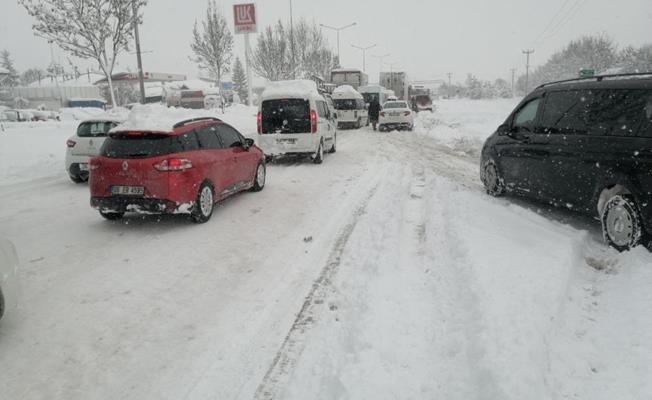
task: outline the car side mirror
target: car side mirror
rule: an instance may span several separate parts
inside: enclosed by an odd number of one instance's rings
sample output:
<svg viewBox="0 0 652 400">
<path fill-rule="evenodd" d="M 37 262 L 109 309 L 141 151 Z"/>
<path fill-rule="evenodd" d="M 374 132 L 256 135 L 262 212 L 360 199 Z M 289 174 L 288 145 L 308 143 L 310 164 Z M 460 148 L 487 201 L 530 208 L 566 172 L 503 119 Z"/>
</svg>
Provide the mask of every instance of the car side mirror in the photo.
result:
<svg viewBox="0 0 652 400">
<path fill-rule="evenodd" d="M 497 129 L 498 134 L 501 135 L 506 135 L 510 132 L 510 128 L 509 124 L 501 124 Z"/>
<path fill-rule="evenodd" d="M 254 139 L 249 138 L 245 138 L 245 140 L 243 146 L 246 150 L 247 150 L 253 146 L 255 144 Z"/>
</svg>

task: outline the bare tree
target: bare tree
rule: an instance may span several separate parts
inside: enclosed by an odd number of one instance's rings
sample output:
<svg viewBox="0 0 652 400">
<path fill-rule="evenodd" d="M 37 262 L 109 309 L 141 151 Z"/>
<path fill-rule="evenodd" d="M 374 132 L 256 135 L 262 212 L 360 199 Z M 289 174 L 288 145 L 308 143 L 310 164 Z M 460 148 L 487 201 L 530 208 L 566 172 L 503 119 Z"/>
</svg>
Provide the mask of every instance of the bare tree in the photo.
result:
<svg viewBox="0 0 652 400">
<path fill-rule="evenodd" d="M 198 63 L 201 68 L 208 71 L 212 77 L 217 78 L 217 84 L 221 94 L 221 81 L 223 73 L 229 72 L 232 55 L 233 40 L 233 36 L 228 27 L 226 19 L 219 11 L 214 0 L 210 0 L 208 4 L 205 20 L 202 22 L 200 30 L 196 21 L 193 30 L 193 40 L 191 48 L 195 55 L 194 61 Z"/>
<path fill-rule="evenodd" d="M 133 24 L 141 22 L 141 18 L 133 13 L 134 6 L 138 9 L 146 4 L 148 0 L 19 0 L 31 16 L 35 18 L 36 22 L 33 26 L 36 35 L 44 38 L 56 44 L 65 51 L 76 57 L 84 59 L 91 59 L 97 61 L 108 82 L 112 105 L 117 105 L 113 88 L 112 75 L 118 55 L 122 52 L 129 50 L 129 44 L 133 36 Z"/>
</svg>

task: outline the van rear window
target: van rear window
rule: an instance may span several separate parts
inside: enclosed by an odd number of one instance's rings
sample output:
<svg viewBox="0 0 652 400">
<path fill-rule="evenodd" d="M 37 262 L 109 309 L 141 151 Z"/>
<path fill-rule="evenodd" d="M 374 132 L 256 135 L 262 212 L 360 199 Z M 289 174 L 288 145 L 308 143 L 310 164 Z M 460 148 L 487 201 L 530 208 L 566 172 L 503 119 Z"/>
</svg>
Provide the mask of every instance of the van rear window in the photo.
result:
<svg viewBox="0 0 652 400">
<path fill-rule="evenodd" d="M 146 158 L 186 151 L 197 150 L 199 146 L 195 131 L 176 136 L 153 134 L 134 135 L 124 134 L 110 135 L 101 147 L 100 155 L 111 158 Z"/>
<path fill-rule="evenodd" d="M 279 133 L 285 133 L 289 134 L 296 133 L 308 133 L 311 131 L 310 114 L 310 106 L 308 101 L 303 99 L 280 99 L 276 100 L 269 100 L 263 101 L 261 110 L 262 118 L 262 134 Z"/>
</svg>

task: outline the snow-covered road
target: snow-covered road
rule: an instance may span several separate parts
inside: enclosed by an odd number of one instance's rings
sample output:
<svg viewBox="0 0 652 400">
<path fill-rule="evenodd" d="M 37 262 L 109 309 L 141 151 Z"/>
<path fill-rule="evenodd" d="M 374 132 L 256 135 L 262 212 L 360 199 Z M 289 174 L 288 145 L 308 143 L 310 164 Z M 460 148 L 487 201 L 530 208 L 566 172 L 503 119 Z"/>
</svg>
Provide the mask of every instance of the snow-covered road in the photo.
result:
<svg viewBox="0 0 652 400">
<path fill-rule="evenodd" d="M 621 256 L 602 246 L 597 227 L 583 218 L 518 200 L 489 198 L 478 181 L 477 152 L 481 141 L 514 103 L 460 101 L 444 103 L 436 116 L 421 116 L 415 133 L 376 133 L 367 129 L 339 132 L 337 153 L 326 157 L 323 165 L 289 160 L 269 165 L 265 191 L 241 194 L 221 204 L 208 224 L 194 226 L 182 216 L 129 217 L 119 223 L 104 222 L 88 204 L 88 186 L 71 184 L 60 171 L 41 171 L 31 179 L 0 185 L 0 223 L 3 235 L 15 242 L 22 260 L 20 310 L 0 325 L 0 398 L 15 399 L 493 399 L 605 398 L 634 399 L 651 397 L 652 318 L 647 310 L 652 302 L 652 256 L 642 248 Z M 463 118 L 465 108 L 479 110 L 475 118 Z M 9 140 L 0 136 L 0 147 Z"/>
</svg>

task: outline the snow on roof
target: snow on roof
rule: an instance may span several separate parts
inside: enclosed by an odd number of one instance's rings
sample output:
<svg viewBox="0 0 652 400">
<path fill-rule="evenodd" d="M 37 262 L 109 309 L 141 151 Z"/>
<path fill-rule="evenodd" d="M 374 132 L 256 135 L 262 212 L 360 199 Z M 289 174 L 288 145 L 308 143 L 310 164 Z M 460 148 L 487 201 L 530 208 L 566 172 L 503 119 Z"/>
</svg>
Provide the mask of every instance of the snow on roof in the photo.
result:
<svg viewBox="0 0 652 400">
<path fill-rule="evenodd" d="M 138 104 L 133 107 L 126 120 L 121 124 L 110 131 L 112 132 L 135 131 L 166 132 L 172 132 L 174 129 L 174 125 L 182 121 L 202 117 L 212 117 L 219 118 L 214 110 L 188 109 L 182 108 L 168 107 L 158 104 L 150 104 L 142 105 Z"/>
<path fill-rule="evenodd" d="M 105 103 L 106 105 L 107 101 L 101 98 L 69 98 L 68 100 L 72 102 L 86 102 L 91 101 Z"/>
<path fill-rule="evenodd" d="M 341 72 L 345 73 L 347 72 L 351 73 L 358 72 L 363 72 L 359 69 L 351 68 L 336 68 L 338 69 L 334 69 L 330 72 Z"/>
<path fill-rule="evenodd" d="M 267 86 L 262 94 L 262 98 L 294 97 L 304 98 L 313 97 L 318 97 L 320 96 L 315 82 L 308 80 L 288 80 L 286 81 L 281 81 L 269 82 Z"/>
<path fill-rule="evenodd" d="M 356 98 L 363 99 L 362 95 L 351 86 L 349 85 L 342 85 L 334 89 L 333 94 L 333 98 L 337 98 L 341 99 L 346 98 Z"/>
</svg>

